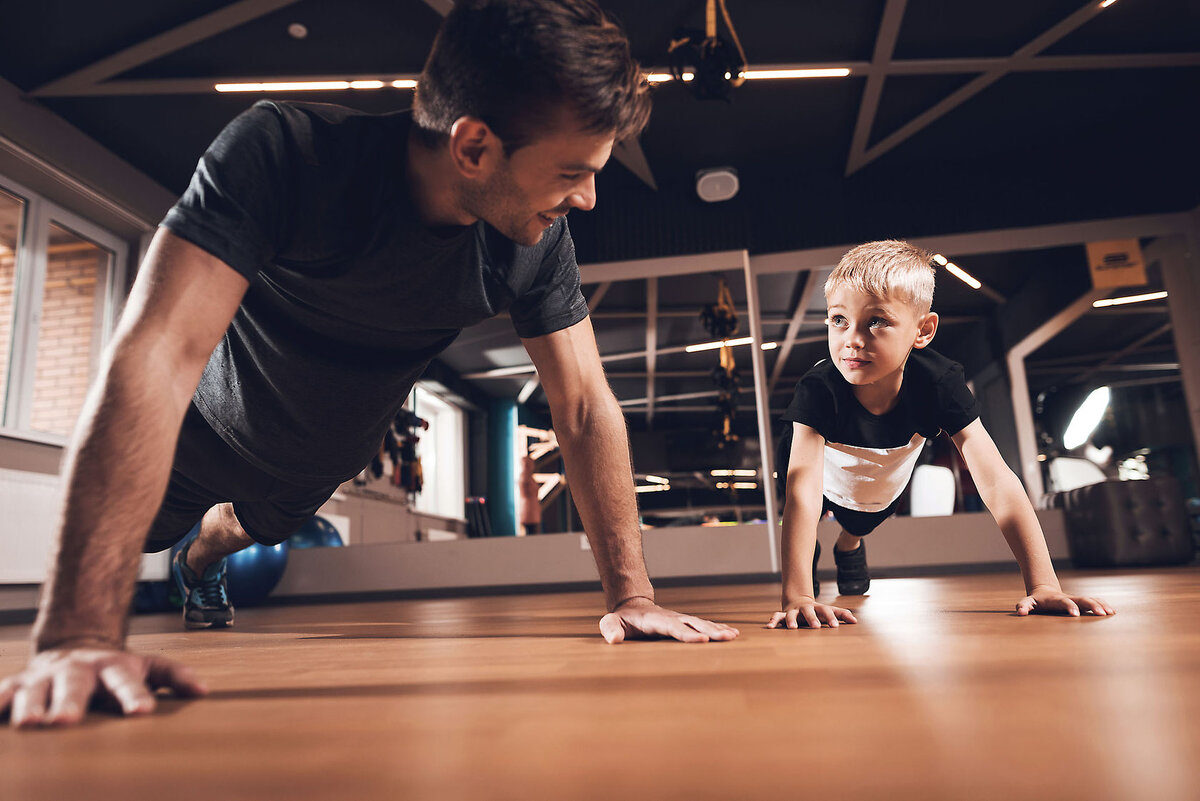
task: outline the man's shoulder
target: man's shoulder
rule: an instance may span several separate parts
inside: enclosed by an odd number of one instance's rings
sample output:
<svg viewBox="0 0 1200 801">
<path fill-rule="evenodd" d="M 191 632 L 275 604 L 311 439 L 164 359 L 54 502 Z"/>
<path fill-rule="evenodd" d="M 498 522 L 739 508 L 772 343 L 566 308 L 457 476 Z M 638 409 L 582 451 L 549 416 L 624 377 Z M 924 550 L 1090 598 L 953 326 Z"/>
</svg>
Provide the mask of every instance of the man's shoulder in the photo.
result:
<svg viewBox="0 0 1200 801">
<path fill-rule="evenodd" d="M 333 104 L 295 101 L 259 100 L 247 114 L 252 117 L 270 115 L 278 119 L 281 132 L 298 151 L 303 161 L 312 165 L 333 164 L 341 165 L 346 159 L 370 158 L 377 146 L 394 145 L 396 150 L 403 148 L 411 122 L 411 113 L 407 110 L 382 114 L 372 113 Z"/>
</svg>

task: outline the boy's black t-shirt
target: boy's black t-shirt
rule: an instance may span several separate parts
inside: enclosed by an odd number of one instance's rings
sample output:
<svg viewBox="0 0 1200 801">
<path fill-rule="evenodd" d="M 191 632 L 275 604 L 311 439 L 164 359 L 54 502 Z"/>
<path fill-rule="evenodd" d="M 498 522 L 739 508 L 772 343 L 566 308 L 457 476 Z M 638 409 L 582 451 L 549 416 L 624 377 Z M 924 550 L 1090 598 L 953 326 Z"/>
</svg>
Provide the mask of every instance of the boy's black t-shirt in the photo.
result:
<svg viewBox="0 0 1200 801">
<path fill-rule="evenodd" d="M 385 431 L 429 361 L 453 341 L 461 329 L 507 310 L 520 337 L 537 337 L 565 328 L 588 316 L 572 241 L 564 218 L 557 220 L 535 247 L 521 247 L 481 221 L 442 238 L 423 227 L 408 194 L 405 171 L 410 112 L 374 115 L 331 105 L 261 101 L 230 123 L 202 156 L 188 188 L 161 225 L 227 263 L 250 281 L 249 291 L 205 369 L 193 400 L 207 421 L 244 458 L 269 473 L 292 481 L 339 482 L 357 474 L 376 452 Z"/>
<path fill-rule="evenodd" d="M 845 508 L 867 512 L 884 510 L 905 489 L 925 440 L 943 431 L 953 436 L 979 416 L 978 404 L 966 384 L 962 368 L 959 364 L 929 349 L 913 349 L 906 363 L 900 391 L 894 408 L 882 415 L 871 414 L 856 400 L 852 389 L 829 359 L 820 361 L 798 381 L 792 401 L 781 420 L 787 423 L 778 449 L 779 485 L 784 488 L 792 438 L 791 422 L 799 422 L 816 430 L 825 440 L 824 497 Z"/>
</svg>

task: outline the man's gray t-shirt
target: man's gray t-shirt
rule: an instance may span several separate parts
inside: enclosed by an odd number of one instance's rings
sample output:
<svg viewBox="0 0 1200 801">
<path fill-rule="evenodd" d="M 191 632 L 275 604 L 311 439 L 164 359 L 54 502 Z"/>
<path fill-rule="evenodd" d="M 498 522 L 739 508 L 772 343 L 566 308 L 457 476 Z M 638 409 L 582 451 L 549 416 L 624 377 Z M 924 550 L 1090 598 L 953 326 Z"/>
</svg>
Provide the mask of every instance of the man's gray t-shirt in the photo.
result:
<svg viewBox="0 0 1200 801">
<path fill-rule="evenodd" d="M 566 219 L 558 219 L 535 247 L 519 246 L 481 221 L 441 238 L 422 225 L 409 197 L 405 169 L 410 113 L 371 115 L 332 105 L 261 101 L 230 123 L 203 155 L 187 190 L 161 225 L 227 263 L 251 282 L 231 325 L 204 370 L 193 401 L 210 425 L 238 453 L 267 473 L 295 482 L 339 482 L 357 474 L 376 452 L 388 426 L 429 361 L 452 342 L 461 329 L 507 310 L 520 337 L 537 337 L 565 328 L 588 316 Z"/>
</svg>

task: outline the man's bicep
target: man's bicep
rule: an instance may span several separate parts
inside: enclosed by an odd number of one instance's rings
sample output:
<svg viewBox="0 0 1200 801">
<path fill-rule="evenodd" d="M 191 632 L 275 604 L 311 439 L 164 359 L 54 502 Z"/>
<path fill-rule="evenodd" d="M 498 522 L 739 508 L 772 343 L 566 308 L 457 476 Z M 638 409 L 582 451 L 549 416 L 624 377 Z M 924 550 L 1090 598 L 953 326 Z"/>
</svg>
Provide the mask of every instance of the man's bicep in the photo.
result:
<svg viewBox="0 0 1200 801">
<path fill-rule="evenodd" d="M 164 228 L 159 228 L 140 268 L 121 320 L 116 339 L 122 341 L 140 337 L 154 338 L 161 344 L 171 348 L 181 367 L 202 367 L 228 327 L 249 285 L 246 278 L 215 256 Z"/>
<path fill-rule="evenodd" d="M 545 335 L 522 340 L 538 374 L 551 406 L 581 400 L 601 390 L 609 392 L 590 319 L 586 318 L 566 328 Z"/>
</svg>

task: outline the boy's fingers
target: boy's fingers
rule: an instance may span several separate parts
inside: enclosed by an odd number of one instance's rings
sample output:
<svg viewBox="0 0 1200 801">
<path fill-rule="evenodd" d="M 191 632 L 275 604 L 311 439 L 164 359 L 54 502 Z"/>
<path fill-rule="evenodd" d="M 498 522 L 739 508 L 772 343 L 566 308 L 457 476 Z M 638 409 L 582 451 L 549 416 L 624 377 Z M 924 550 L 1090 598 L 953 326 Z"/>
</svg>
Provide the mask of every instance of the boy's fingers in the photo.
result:
<svg viewBox="0 0 1200 801">
<path fill-rule="evenodd" d="M 1094 615 L 1101 616 L 1106 616 L 1107 612 L 1101 602 L 1092 598 L 1082 598 L 1078 600 L 1086 606 Z"/>
<path fill-rule="evenodd" d="M 1070 598 L 1065 599 L 1064 607 L 1070 616 L 1080 616 L 1080 610 L 1077 604 Z"/>
<path fill-rule="evenodd" d="M 857 621 L 850 609 L 838 608 L 836 614 L 842 621 L 850 623 L 857 623 Z"/>
<path fill-rule="evenodd" d="M 821 622 L 814 611 L 810 608 L 804 610 L 804 617 L 808 625 L 812 628 L 817 629 L 821 628 Z"/>
<path fill-rule="evenodd" d="M 823 607 L 818 615 L 823 623 L 827 624 L 831 627 L 837 627 L 839 623 L 836 616 L 836 609 L 833 607 Z"/>
<path fill-rule="evenodd" d="M 787 615 L 783 612 L 775 612 L 772 616 L 766 627 L 773 629 L 777 627 L 779 623 L 785 621 Z"/>
<path fill-rule="evenodd" d="M 786 618 L 786 626 L 790 629 L 797 629 L 799 626 L 798 622 L 799 614 L 799 610 L 788 610 Z"/>
<path fill-rule="evenodd" d="M 1016 606 L 1016 613 L 1021 616 L 1026 616 L 1032 611 L 1036 604 L 1032 596 L 1025 596 Z"/>
</svg>

